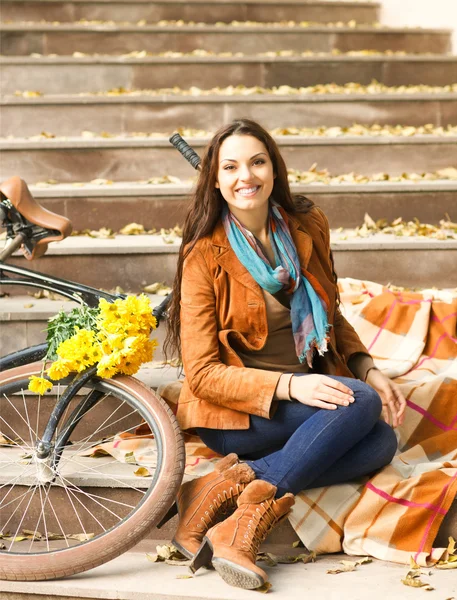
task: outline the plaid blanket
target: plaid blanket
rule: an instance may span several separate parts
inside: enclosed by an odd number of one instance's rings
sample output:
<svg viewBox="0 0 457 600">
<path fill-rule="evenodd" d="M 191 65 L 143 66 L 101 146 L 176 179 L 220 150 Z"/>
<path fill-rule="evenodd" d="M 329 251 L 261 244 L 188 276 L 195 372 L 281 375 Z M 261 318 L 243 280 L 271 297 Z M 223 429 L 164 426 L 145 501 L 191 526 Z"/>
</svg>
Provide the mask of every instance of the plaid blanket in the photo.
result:
<svg viewBox="0 0 457 600">
<path fill-rule="evenodd" d="M 411 555 L 420 566 L 430 565 L 444 557 L 446 548 L 432 548 L 440 526 L 457 493 L 457 293 L 433 290 L 418 293 L 392 290 L 375 283 L 346 278 L 339 281 L 344 314 L 355 328 L 380 369 L 399 384 L 407 400 L 407 408 L 403 426 L 396 430 L 400 448 L 393 461 L 375 476 L 344 484 L 310 490 L 299 493 L 289 521 L 307 548 L 319 554 L 341 552 L 353 555 L 370 555 L 377 558 L 404 564 L 409 562 Z M 213 464 L 220 457 L 204 446 L 199 438 L 186 436 L 186 479 L 202 475 L 213 469 Z M 136 447 L 133 439 L 103 445 L 103 449 L 122 461 L 124 452 L 133 453 L 139 464 L 148 464 L 148 448 L 145 439 Z M 172 405 L 177 401 L 182 383 L 178 381 L 158 389 L 160 394 Z M 153 440 L 149 440 L 152 460 L 154 455 Z"/>
<path fill-rule="evenodd" d="M 457 299 L 451 292 L 433 290 L 416 293 L 389 290 L 378 284 L 343 278 L 340 287 L 345 316 L 355 328 L 380 369 L 399 384 L 408 402 L 403 426 L 398 429 L 399 450 L 392 463 L 371 479 L 299 493 L 290 521 L 305 545 L 318 553 L 343 552 L 355 555 L 369 555 L 394 562 L 408 563 L 411 554 L 419 565 L 424 566 L 440 559 L 445 549 L 432 547 L 440 526 L 457 493 L 457 346 L 456 341 Z"/>
</svg>

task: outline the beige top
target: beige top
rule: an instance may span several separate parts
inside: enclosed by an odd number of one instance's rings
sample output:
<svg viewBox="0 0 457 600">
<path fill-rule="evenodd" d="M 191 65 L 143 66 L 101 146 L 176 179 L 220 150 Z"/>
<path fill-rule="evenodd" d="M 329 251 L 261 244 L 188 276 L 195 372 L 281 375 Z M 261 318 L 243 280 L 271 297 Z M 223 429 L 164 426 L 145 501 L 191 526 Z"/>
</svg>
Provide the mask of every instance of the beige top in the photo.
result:
<svg viewBox="0 0 457 600">
<path fill-rule="evenodd" d="M 305 373 L 309 371 L 308 365 L 300 363 L 296 354 L 290 314 L 290 310 L 272 295 L 263 289 L 266 308 L 268 328 L 268 334 L 266 342 L 263 348 L 257 351 L 244 351 L 236 350 L 246 367 L 263 369 L 286 373 Z M 356 353 L 349 358 L 348 366 L 352 373 L 358 378 L 365 381 L 368 369 L 375 365 L 370 355 L 362 353 Z"/>
<path fill-rule="evenodd" d="M 257 351 L 237 351 L 244 364 L 246 367 L 263 369 L 274 371 L 296 373 L 305 373 L 309 370 L 307 364 L 301 364 L 298 359 L 296 352 L 292 329 L 290 310 L 272 295 L 266 291 L 262 289 L 266 304 L 266 308 L 268 328 L 268 334 L 266 342 L 263 348 Z"/>
</svg>

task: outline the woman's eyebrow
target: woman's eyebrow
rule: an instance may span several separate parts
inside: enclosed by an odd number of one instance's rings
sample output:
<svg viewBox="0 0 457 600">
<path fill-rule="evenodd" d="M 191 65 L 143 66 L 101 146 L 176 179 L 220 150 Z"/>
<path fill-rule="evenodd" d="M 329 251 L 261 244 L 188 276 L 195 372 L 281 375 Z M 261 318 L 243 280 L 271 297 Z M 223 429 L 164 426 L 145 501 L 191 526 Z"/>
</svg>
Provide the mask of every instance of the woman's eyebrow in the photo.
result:
<svg viewBox="0 0 457 600">
<path fill-rule="evenodd" d="M 237 162 L 237 160 L 236 159 L 224 158 L 219 162 L 221 163 L 224 161 Z M 258 156 L 262 154 L 266 155 L 266 153 L 264 152 L 260 152 L 252 156 L 249 160 L 251 160 Z"/>
</svg>

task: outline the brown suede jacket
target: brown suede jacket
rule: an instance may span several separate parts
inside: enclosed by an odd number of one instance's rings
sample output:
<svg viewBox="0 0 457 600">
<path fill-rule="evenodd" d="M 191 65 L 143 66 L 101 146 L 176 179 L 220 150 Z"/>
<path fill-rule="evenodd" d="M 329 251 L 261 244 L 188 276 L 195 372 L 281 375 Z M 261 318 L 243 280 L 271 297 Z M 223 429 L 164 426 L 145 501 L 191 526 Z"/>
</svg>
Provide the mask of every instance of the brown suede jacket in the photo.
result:
<svg viewBox="0 0 457 600">
<path fill-rule="evenodd" d="M 265 303 L 262 290 L 239 260 L 230 245 L 220 220 L 211 234 L 199 240 L 184 262 L 181 292 L 181 336 L 183 365 L 186 377 L 179 400 L 177 416 L 182 429 L 201 427 L 220 429 L 249 429 L 249 413 L 269 419 L 274 411 L 276 386 L 282 373 L 245 367 L 236 352 L 237 347 L 252 351 L 262 349 L 268 335 Z M 289 226 L 297 251 L 302 269 L 327 302 L 330 331 L 329 349 L 312 367 L 320 373 L 355 377 L 346 365 L 349 358 L 356 353 L 368 353 L 352 326 L 346 320 L 336 305 L 336 291 L 330 260 L 330 235 L 328 222 L 323 212 L 314 206 L 308 213 L 289 217 Z"/>
</svg>

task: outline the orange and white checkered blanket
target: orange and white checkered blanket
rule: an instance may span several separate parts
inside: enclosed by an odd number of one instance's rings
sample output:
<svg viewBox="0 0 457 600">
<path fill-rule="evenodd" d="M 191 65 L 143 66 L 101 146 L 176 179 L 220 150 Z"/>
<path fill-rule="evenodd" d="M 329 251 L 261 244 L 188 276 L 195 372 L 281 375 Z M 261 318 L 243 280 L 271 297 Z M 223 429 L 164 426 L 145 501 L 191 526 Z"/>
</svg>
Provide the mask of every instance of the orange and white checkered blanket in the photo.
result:
<svg viewBox="0 0 457 600">
<path fill-rule="evenodd" d="M 354 555 L 369 555 L 394 562 L 407 563 L 411 555 L 423 566 L 439 559 L 444 552 L 443 548 L 431 548 L 438 530 L 457 493 L 457 297 L 449 292 L 432 290 L 419 293 L 391 291 L 378 284 L 342 278 L 340 286 L 345 315 L 355 328 L 380 369 L 399 384 L 408 402 L 403 426 L 398 429 L 399 451 L 391 464 L 369 480 L 311 490 L 299 494 L 291 519 L 292 525 L 307 547 L 319 553 L 344 552 Z"/>
</svg>

